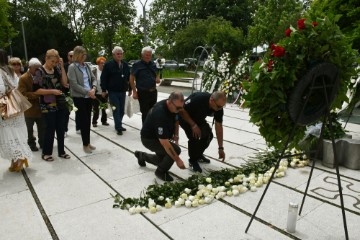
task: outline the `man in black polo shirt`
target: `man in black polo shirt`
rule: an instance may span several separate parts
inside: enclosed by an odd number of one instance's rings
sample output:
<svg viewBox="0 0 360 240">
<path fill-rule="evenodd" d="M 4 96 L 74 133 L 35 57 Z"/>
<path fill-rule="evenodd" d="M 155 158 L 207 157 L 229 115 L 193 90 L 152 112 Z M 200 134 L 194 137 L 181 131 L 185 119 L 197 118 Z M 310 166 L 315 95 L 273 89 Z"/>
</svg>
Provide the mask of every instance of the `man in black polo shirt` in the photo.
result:
<svg viewBox="0 0 360 240">
<path fill-rule="evenodd" d="M 181 149 L 177 144 L 178 140 L 178 124 L 176 124 L 178 118 L 177 113 L 183 108 L 184 100 L 182 93 L 178 92 L 172 92 L 167 100 L 159 101 L 149 112 L 141 130 L 141 140 L 144 146 L 156 154 L 150 154 L 143 152 L 135 151 L 135 155 L 138 159 L 138 163 L 141 167 L 145 167 L 147 162 L 157 166 L 155 173 L 156 176 L 162 180 L 167 181 L 173 181 L 173 179 L 168 172 L 175 161 L 179 169 L 185 169 L 184 163 L 179 156 Z"/>
<path fill-rule="evenodd" d="M 124 114 L 124 107 L 125 103 L 126 91 L 129 90 L 129 95 L 131 95 L 131 91 L 129 89 L 129 85 L 130 69 L 127 63 L 123 60 L 123 50 L 120 46 L 115 46 L 112 52 L 113 54 L 113 60 L 105 63 L 100 79 L 102 80 L 100 85 L 102 90 L 101 96 L 105 99 L 108 93 L 110 104 L 116 107 L 113 112 L 113 117 L 115 125 L 116 130 L 118 135 L 122 135 L 126 130 L 122 125 L 122 121 Z"/>
<path fill-rule="evenodd" d="M 160 79 L 158 70 L 155 63 L 151 59 L 153 51 L 151 47 L 144 47 L 141 52 L 142 58 L 140 61 L 134 63 L 132 67 L 130 78 L 130 85 L 132 89 L 133 93 L 133 98 L 139 100 L 140 110 L 142 114 L 142 123 L 144 124 L 147 115 L 149 111 L 154 105 L 157 101 L 157 95 L 156 84 L 160 83 Z"/>
<path fill-rule="evenodd" d="M 203 154 L 209 145 L 213 138 L 212 129 L 206 121 L 206 116 L 213 116 L 215 123 L 215 130 L 217 138 L 219 158 L 221 158 L 224 162 L 225 156 L 223 145 L 223 129 L 222 124 L 224 111 L 223 108 L 226 103 L 226 96 L 224 92 L 218 91 L 211 94 L 204 92 L 199 92 L 191 94 L 185 101 L 184 109 L 179 112 L 180 116 L 180 125 L 184 130 L 188 138 L 189 164 L 195 172 L 203 172 L 198 162 L 210 163 L 210 160 L 206 158 Z"/>
</svg>

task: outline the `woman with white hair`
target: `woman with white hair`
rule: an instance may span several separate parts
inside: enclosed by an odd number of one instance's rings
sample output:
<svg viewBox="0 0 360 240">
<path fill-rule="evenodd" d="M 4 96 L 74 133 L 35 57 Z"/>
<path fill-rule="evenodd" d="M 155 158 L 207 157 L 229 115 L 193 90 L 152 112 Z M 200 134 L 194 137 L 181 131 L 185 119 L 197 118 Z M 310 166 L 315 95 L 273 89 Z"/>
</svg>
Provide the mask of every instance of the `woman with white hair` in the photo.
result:
<svg viewBox="0 0 360 240">
<path fill-rule="evenodd" d="M 122 135 L 124 130 L 126 131 L 122 124 L 122 120 L 124 115 L 124 109 L 126 93 L 129 89 L 129 85 L 130 69 L 127 62 L 123 61 L 123 56 L 124 52 L 122 48 L 118 46 L 115 46 L 112 52 L 113 56 L 112 60 L 105 63 L 101 76 L 101 81 L 102 97 L 106 97 L 108 93 L 110 104 L 115 107 L 113 114 L 114 121 L 115 125 L 115 129 L 118 135 Z M 129 95 L 131 95 L 131 91 L 129 91 Z"/>
</svg>

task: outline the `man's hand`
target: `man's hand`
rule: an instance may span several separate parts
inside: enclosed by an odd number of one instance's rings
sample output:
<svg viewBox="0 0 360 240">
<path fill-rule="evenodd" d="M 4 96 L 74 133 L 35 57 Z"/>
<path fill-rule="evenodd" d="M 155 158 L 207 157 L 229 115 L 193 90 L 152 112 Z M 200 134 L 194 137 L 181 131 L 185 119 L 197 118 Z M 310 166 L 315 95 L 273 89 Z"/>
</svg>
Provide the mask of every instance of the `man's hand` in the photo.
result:
<svg viewBox="0 0 360 240">
<path fill-rule="evenodd" d="M 201 137 L 201 129 L 195 124 L 196 125 L 192 126 L 192 134 L 195 139 L 200 139 Z"/>
<path fill-rule="evenodd" d="M 179 161 L 176 161 L 177 166 L 181 169 L 185 169 L 185 166 L 183 161 L 181 160 L 177 160 Z"/>
<path fill-rule="evenodd" d="M 160 78 L 158 76 L 156 79 L 156 83 L 159 84 L 160 82 Z"/>
<path fill-rule="evenodd" d="M 219 149 L 219 159 L 223 159 L 220 161 L 224 162 L 225 158 L 225 154 L 224 149 Z"/>
<path fill-rule="evenodd" d="M 171 140 L 176 144 L 178 145 L 179 137 L 180 136 L 174 135 Z"/>
<path fill-rule="evenodd" d="M 132 94 L 132 90 L 128 91 L 128 96 L 131 96 Z"/>
<path fill-rule="evenodd" d="M 95 89 L 91 89 L 88 93 L 88 96 L 93 99 L 97 98 L 95 96 L 95 91 L 96 93 Z"/>
</svg>

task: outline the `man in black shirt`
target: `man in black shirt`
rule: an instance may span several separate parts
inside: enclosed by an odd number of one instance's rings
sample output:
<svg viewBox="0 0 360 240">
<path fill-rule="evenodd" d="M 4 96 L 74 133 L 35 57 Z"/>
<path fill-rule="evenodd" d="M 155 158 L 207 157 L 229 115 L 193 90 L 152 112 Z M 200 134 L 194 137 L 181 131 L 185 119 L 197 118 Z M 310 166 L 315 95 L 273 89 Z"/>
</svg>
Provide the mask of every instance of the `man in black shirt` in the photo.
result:
<svg viewBox="0 0 360 240">
<path fill-rule="evenodd" d="M 224 162 L 225 156 L 223 145 L 223 129 L 222 124 L 224 111 L 223 108 L 226 103 L 226 96 L 224 92 L 218 91 L 211 94 L 204 92 L 192 93 L 185 101 L 184 109 L 179 112 L 180 116 L 180 125 L 184 130 L 188 138 L 189 164 L 195 172 L 203 172 L 198 162 L 210 163 L 210 160 L 206 158 L 203 154 L 209 145 L 213 138 L 212 129 L 206 121 L 206 116 L 213 116 L 215 123 L 215 130 L 219 148 L 218 148 L 219 156 Z"/>
<path fill-rule="evenodd" d="M 155 173 L 156 176 L 162 180 L 167 181 L 173 181 L 173 179 L 168 172 L 175 161 L 179 169 L 185 169 L 184 163 L 179 156 L 181 149 L 177 144 L 178 140 L 178 124 L 176 124 L 178 118 L 177 114 L 183 108 L 184 100 L 182 93 L 178 92 L 172 92 L 167 100 L 158 101 L 149 112 L 141 130 L 141 140 L 144 146 L 156 154 L 150 154 L 143 152 L 135 151 L 135 155 L 138 159 L 138 163 L 141 167 L 145 167 L 147 162 L 157 166 Z"/>
<path fill-rule="evenodd" d="M 156 84 L 160 83 L 160 79 L 158 70 L 155 63 L 151 60 L 152 54 L 152 48 L 148 47 L 144 47 L 141 52 L 142 58 L 140 61 L 134 63 L 132 67 L 130 78 L 130 83 L 133 93 L 133 98 L 139 100 L 140 110 L 142 114 L 142 121 L 143 125 L 149 111 L 154 105 L 157 101 L 157 93 Z"/>
</svg>

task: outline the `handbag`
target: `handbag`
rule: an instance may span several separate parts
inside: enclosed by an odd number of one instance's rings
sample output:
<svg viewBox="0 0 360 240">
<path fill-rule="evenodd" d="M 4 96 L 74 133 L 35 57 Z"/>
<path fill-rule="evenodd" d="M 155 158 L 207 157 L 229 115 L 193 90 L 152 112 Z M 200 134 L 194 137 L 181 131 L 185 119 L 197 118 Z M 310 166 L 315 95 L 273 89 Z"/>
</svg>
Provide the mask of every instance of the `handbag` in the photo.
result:
<svg viewBox="0 0 360 240">
<path fill-rule="evenodd" d="M 30 102 L 28 101 L 26 97 L 23 96 L 19 90 L 18 90 L 11 84 L 6 75 L 4 75 L 3 79 L 5 80 L 4 82 L 7 86 L 9 89 L 6 93 L 6 94 L 1 97 L 0 98 L 0 108 L 1 118 L 5 120 L 19 115 L 19 114 L 24 112 L 32 106 Z"/>
</svg>

